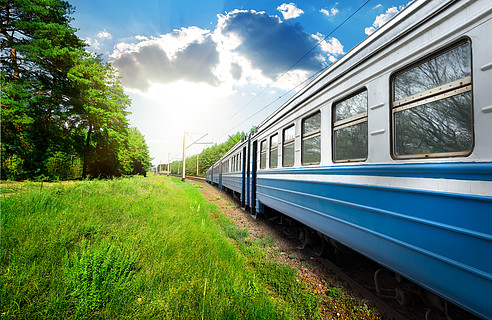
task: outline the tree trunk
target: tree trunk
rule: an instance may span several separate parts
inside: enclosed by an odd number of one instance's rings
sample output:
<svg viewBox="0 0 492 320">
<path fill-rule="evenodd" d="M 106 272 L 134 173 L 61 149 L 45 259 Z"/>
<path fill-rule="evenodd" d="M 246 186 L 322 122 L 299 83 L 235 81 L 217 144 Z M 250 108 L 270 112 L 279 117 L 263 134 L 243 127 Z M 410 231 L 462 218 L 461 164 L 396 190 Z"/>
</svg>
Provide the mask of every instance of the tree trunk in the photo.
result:
<svg viewBox="0 0 492 320">
<path fill-rule="evenodd" d="M 83 168 L 82 177 L 84 180 L 87 176 L 87 169 L 89 152 L 91 135 L 92 131 L 93 128 L 91 122 L 89 125 L 89 129 L 87 133 L 86 141 L 85 145 L 84 156 Z"/>
</svg>

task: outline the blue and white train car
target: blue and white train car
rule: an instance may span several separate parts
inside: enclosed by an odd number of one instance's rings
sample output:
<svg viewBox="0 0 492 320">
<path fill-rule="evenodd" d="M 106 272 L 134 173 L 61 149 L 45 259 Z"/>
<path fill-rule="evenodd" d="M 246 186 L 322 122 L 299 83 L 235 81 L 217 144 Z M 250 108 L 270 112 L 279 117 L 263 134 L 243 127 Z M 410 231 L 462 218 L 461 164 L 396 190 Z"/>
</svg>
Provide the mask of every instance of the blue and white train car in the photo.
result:
<svg viewBox="0 0 492 320">
<path fill-rule="evenodd" d="M 415 0 L 390 21 L 340 59 L 258 126 L 257 130 L 249 136 L 245 151 L 247 155 L 243 173 L 247 180 L 242 193 L 251 208 L 261 213 L 266 205 L 353 249 L 437 295 L 485 319 L 492 319 L 492 154 L 492 2 L 484 0 L 459 1 L 447 0 Z"/>
<path fill-rule="evenodd" d="M 220 161 L 216 163 L 211 167 L 211 174 L 210 172 L 211 180 L 211 184 L 218 186 L 219 186 L 220 176 L 221 163 Z"/>
<path fill-rule="evenodd" d="M 241 194 L 243 186 L 242 168 L 243 162 L 243 151 L 245 143 L 244 141 L 240 141 L 224 155 L 221 159 L 223 165 L 222 170 L 222 184 L 223 188 L 234 193 Z"/>
</svg>

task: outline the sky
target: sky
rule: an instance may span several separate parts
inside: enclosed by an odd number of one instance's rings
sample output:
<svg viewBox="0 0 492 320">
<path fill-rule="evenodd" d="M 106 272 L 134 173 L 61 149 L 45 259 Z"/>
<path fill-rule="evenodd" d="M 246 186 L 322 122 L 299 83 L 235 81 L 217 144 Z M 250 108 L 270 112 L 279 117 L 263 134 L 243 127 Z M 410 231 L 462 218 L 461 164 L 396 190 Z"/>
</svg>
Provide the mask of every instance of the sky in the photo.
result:
<svg viewBox="0 0 492 320">
<path fill-rule="evenodd" d="M 77 35 L 88 43 L 87 51 L 99 54 L 117 70 L 126 93 L 131 99 L 129 123 L 145 136 L 154 165 L 180 159 L 182 155 L 184 131 L 186 133 L 186 156 L 197 154 L 212 143 L 221 143 L 237 132 L 246 132 L 261 122 L 309 82 L 316 73 L 328 67 L 406 7 L 409 0 L 341 0 L 337 1 L 309 0 L 295 2 L 267 0 L 67 0 L 75 8 L 71 25 L 78 29 Z"/>
</svg>

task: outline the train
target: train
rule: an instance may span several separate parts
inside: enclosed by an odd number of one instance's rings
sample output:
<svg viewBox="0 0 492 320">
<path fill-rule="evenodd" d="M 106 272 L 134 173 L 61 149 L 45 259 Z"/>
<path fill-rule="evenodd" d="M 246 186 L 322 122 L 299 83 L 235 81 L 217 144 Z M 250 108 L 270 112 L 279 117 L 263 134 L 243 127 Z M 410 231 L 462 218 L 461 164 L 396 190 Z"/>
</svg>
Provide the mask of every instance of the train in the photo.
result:
<svg viewBox="0 0 492 320">
<path fill-rule="evenodd" d="M 236 195 L 242 206 L 258 216 L 271 209 L 307 227 L 323 239 L 350 248 L 419 286 L 431 299 L 452 303 L 483 319 L 492 319 L 492 2 L 485 0 L 414 0 L 394 17 L 325 70 L 252 130 L 206 172 L 206 181 Z"/>
</svg>

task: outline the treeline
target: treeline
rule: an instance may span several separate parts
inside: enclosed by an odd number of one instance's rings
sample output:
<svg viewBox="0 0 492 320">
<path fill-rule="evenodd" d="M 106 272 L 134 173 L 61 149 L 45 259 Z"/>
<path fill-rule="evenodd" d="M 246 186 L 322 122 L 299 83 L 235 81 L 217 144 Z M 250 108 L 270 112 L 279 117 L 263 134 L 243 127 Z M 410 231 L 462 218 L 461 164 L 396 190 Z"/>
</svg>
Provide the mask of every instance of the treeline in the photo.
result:
<svg viewBox="0 0 492 320">
<path fill-rule="evenodd" d="M 150 158 L 144 138 L 136 128 L 129 128 L 127 116 L 131 101 L 124 91 L 114 69 L 99 56 L 85 51 L 87 44 L 76 36 L 76 30 L 69 25 L 74 8 L 68 2 L 60 0 L 0 0 L 0 13 L 2 22 L 0 31 L 1 41 L 1 165 L 2 179 L 30 179 L 34 178 L 63 179 L 94 177 L 108 177 L 135 174 L 146 174 L 150 165 Z"/>
<path fill-rule="evenodd" d="M 225 142 L 220 144 L 216 144 L 203 150 L 200 154 L 186 158 L 186 175 L 195 176 L 198 174 L 198 176 L 204 176 L 209 167 L 215 163 L 228 151 L 245 136 L 245 132 L 239 132 L 234 135 L 229 137 L 229 139 Z M 170 172 L 173 174 L 182 174 L 182 161 L 173 161 L 170 166 Z M 156 167 L 156 171 L 162 173 L 167 173 L 167 164 L 162 164 L 157 166 Z M 198 165 L 198 171 L 197 170 L 197 163 Z"/>
</svg>

